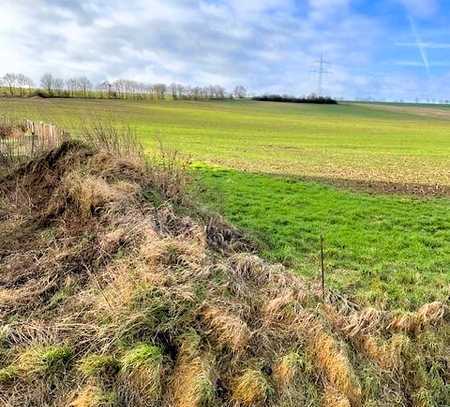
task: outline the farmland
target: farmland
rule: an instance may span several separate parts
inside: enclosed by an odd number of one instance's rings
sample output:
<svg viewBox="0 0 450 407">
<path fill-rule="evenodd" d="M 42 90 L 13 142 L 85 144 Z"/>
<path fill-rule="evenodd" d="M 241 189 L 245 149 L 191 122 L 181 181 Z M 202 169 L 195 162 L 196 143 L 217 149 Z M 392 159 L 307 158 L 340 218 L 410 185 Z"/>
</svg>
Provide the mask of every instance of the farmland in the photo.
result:
<svg viewBox="0 0 450 407">
<path fill-rule="evenodd" d="M 450 281 L 450 228 L 448 190 L 450 186 L 450 109 L 446 107 L 344 104 L 337 106 L 314 106 L 248 102 L 144 102 L 61 99 L 1 99 L 0 112 L 28 118 L 50 121 L 75 130 L 81 117 L 96 120 L 101 119 L 134 127 L 147 151 L 156 148 L 158 142 L 192 156 L 195 184 L 193 193 L 209 208 L 223 213 L 226 218 L 255 238 L 266 258 L 284 263 L 303 275 L 314 276 L 317 271 L 318 240 L 321 233 L 325 236 L 328 283 L 360 301 L 388 307 L 413 308 L 426 301 L 446 298 Z M 400 194 L 387 195 L 393 191 Z"/>
</svg>

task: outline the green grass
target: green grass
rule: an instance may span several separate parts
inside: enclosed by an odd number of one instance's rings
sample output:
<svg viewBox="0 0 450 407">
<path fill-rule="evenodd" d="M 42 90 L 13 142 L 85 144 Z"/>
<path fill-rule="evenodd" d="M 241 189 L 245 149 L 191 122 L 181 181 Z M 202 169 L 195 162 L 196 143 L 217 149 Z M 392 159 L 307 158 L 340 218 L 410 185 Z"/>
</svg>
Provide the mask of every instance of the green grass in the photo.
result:
<svg viewBox="0 0 450 407">
<path fill-rule="evenodd" d="M 261 243 L 263 255 L 270 260 L 284 263 L 304 275 L 317 278 L 319 267 L 319 235 L 324 234 L 327 272 L 327 283 L 330 287 L 337 288 L 359 301 L 389 307 L 414 308 L 425 301 L 445 300 L 450 286 L 450 231 L 449 200 L 439 199 L 423 201 L 411 198 L 390 196 L 378 196 L 341 190 L 334 187 L 298 181 L 291 179 L 213 168 L 198 167 L 197 176 L 206 187 L 200 195 L 206 205 L 223 213 L 232 223 L 249 232 Z"/>
<path fill-rule="evenodd" d="M 392 181 L 450 185 L 450 120 L 425 116 L 412 107 L 407 111 L 391 111 L 392 106 L 346 104 L 334 106 L 303 105 L 251 102 L 203 102 L 169 101 L 156 103 L 113 100 L 52 99 L 0 99 L 0 112 L 13 113 L 19 116 L 53 121 L 69 127 L 76 126 L 80 117 L 97 117 L 132 126 L 136 128 L 146 149 L 154 148 L 156 144 L 155 136 L 159 136 L 164 144 L 190 154 L 197 160 L 218 164 L 228 167 L 270 173 L 313 176 L 318 177 Z"/>
<path fill-rule="evenodd" d="M 261 242 L 264 257 L 291 265 L 297 272 L 313 277 L 318 271 L 318 240 L 321 233 L 325 235 L 327 264 L 327 284 L 340 289 L 358 300 L 393 307 L 413 308 L 422 302 L 445 298 L 450 281 L 450 199 L 423 200 L 394 196 L 375 196 L 347 191 L 313 182 L 295 181 L 297 176 L 349 179 L 353 180 L 450 185 L 450 108 L 443 106 L 376 104 L 371 105 L 349 104 L 334 106 L 301 105 L 249 102 L 134 102 L 117 100 L 46 99 L 0 99 L 0 112 L 57 123 L 75 130 L 81 118 L 103 119 L 134 127 L 147 150 L 156 148 L 158 136 L 165 145 L 192 155 L 194 160 L 202 163 L 196 174 L 208 188 L 199 197 L 205 204 L 223 213 L 229 220 L 250 233 Z M 215 165 L 228 169 L 214 169 Z"/>
</svg>

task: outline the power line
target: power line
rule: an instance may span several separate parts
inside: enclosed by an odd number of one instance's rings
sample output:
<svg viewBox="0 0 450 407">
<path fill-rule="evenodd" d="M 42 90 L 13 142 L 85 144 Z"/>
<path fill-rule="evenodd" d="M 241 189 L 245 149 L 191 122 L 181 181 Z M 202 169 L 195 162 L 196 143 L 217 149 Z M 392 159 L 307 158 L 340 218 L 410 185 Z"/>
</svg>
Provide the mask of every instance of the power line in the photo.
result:
<svg viewBox="0 0 450 407">
<path fill-rule="evenodd" d="M 332 73 L 326 69 L 326 66 L 331 64 L 327 61 L 324 58 L 323 53 L 322 53 L 319 61 L 316 61 L 316 64 L 318 64 L 318 68 L 319 69 L 311 71 L 318 74 L 318 96 L 322 96 L 323 90 L 323 79 L 324 75 Z"/>
</svg>

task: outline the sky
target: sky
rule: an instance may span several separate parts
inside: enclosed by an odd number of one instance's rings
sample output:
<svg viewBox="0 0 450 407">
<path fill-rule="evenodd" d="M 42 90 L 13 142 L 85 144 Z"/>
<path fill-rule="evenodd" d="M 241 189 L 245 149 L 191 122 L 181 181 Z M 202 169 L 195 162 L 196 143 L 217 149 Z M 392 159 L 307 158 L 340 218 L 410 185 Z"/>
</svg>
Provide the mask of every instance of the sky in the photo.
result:
<svg viewBox="0 0 450 407">
<path fill-rule="evenodd" d="M 123 78 L 152 83 L 181 83 L 193 86 L 215 84 L 231 89 L 237 85 L 245 85 L 252 94 L 277 93 L 298 96 L 318 92 L 318 61 L 322 55 L 329 64 L 324 65 L 327 73 L 323 75 L 323 94 L 347 99 L 370 98 L 381 100 L 428 100 L 450 99 L 450 0 L 125 0 L 0 0 L 0 76 L 8 72 L 24 73 L 37 82 L 46 71 L 63 78 L 85 75 L 95 82 Z"/>
</svg>

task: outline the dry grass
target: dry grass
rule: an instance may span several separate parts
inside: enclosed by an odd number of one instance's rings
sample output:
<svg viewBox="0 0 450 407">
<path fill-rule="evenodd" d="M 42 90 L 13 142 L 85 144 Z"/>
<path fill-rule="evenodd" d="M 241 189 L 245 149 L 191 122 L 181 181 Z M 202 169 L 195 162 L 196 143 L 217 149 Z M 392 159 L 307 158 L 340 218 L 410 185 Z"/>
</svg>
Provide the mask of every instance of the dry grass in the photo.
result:
<svg viewBox="0 0 450 407">
<path fill-rule="evenodd" d="M 302 366 L 302 360 L 300 355 L 296 352 L 293 351 L 279 358 L 276 362 L 273 369 L 273 378 L 275 382 L 280 393 L 287 391 L 289 387 L 293 385 L 294 381 Z"/>
<path fill-rule="evenodd" d="M 361 405 L 362 392 L 360 384 L 346 353 L 342 346 L 330 335 L 324 332 L 319 332 L 311 338 L 311 352 L 315 363 L 324 376 L 326 381 L 351 401 L 352 405 L 356 406 Z"/>
<path fill-rule="evenodd" d="M 338 391 L 331 387 L 327 387 L 325 390 L 325 394 L 323 399 L 323 403 L 322 403 L 324 407 L 351 407 L 351 405 L 348 399 L 343 395 L 338 392 Z"/>
<path fill-rule="evenodd" d="M 240 376 L 235 379 L 232 391 L 232 396 L 234 400 L 242 405 L 247 406 L 267 405 L 269 399 L 273 393 L 273 390 L 268 380 L 260 370 L 248 368 Z"/>
<path fill-rule="evenodd" d="M 189 333 L 183 337 L 175 367 L 172 381 L 173 395 L 173 405 L 176 407 L 198 407 L 212 405 L 214 398 L 214 390 L 212 364 L 211 356 L 205 352 L 201 352 L 198 348 L 200 338 L 194 333 Z"/>
<path fill-rule="evenodd" d="M 180 182 L 178 177 L 161 176 L 163 165 L 149 165 L 131 151 L 129 159 L 120 142 L 112 142 L 103 149 L 100 136 L 91 146 L 73 140 L 20 167 L 1 180 L 0 253 L 0 402 L 7 406 L 159 406 L 279 406 L 318 405 L 323 402 L 331 406 L 387 405 L 396 399 L 401 406 L 416 400 L 419 406 L 431 400 L 436 405 L 448 404 L 446 364 L 448 360 L 448 307 L 437 303 L 424 306 L 414 313 L 398 315 L 371 309 L 360 309 L 339 295 L 329 296 L 330 305 L 319 307 L 320 294 L 301 279 L 251 254 L 234 250 L 248 246 L 235 243 L 239 235 L 216 220 L 203 222 L 178 214 L 171 193 L 180 193 L 184 184 L 167 188 L 166 182 Z M 183 172 L 174 162 L 168 171 Z"/>
<path fill-rule="evenodd" d="M 238 353 L 244 350 L 248 344 L 251 336 L 251 331 L 245 322 L 239 316 L 233 315 L 226 310 L 226 309 L 213 306 L 208 306 L 203 310 L 202 315 L 207 325 L 211 330 L 219 346 L 226 346 L 234 352 Z"/>
<path fill-rule="evenodd" d="M 93 385 L 87 385 L 76 394 L 67 406 L 72 407 L 111 407 L 115 406 L 117 402 L 117 396 L 113 393 L 107 393 L 103 391 L 100 387 Z"/>
</svg>

